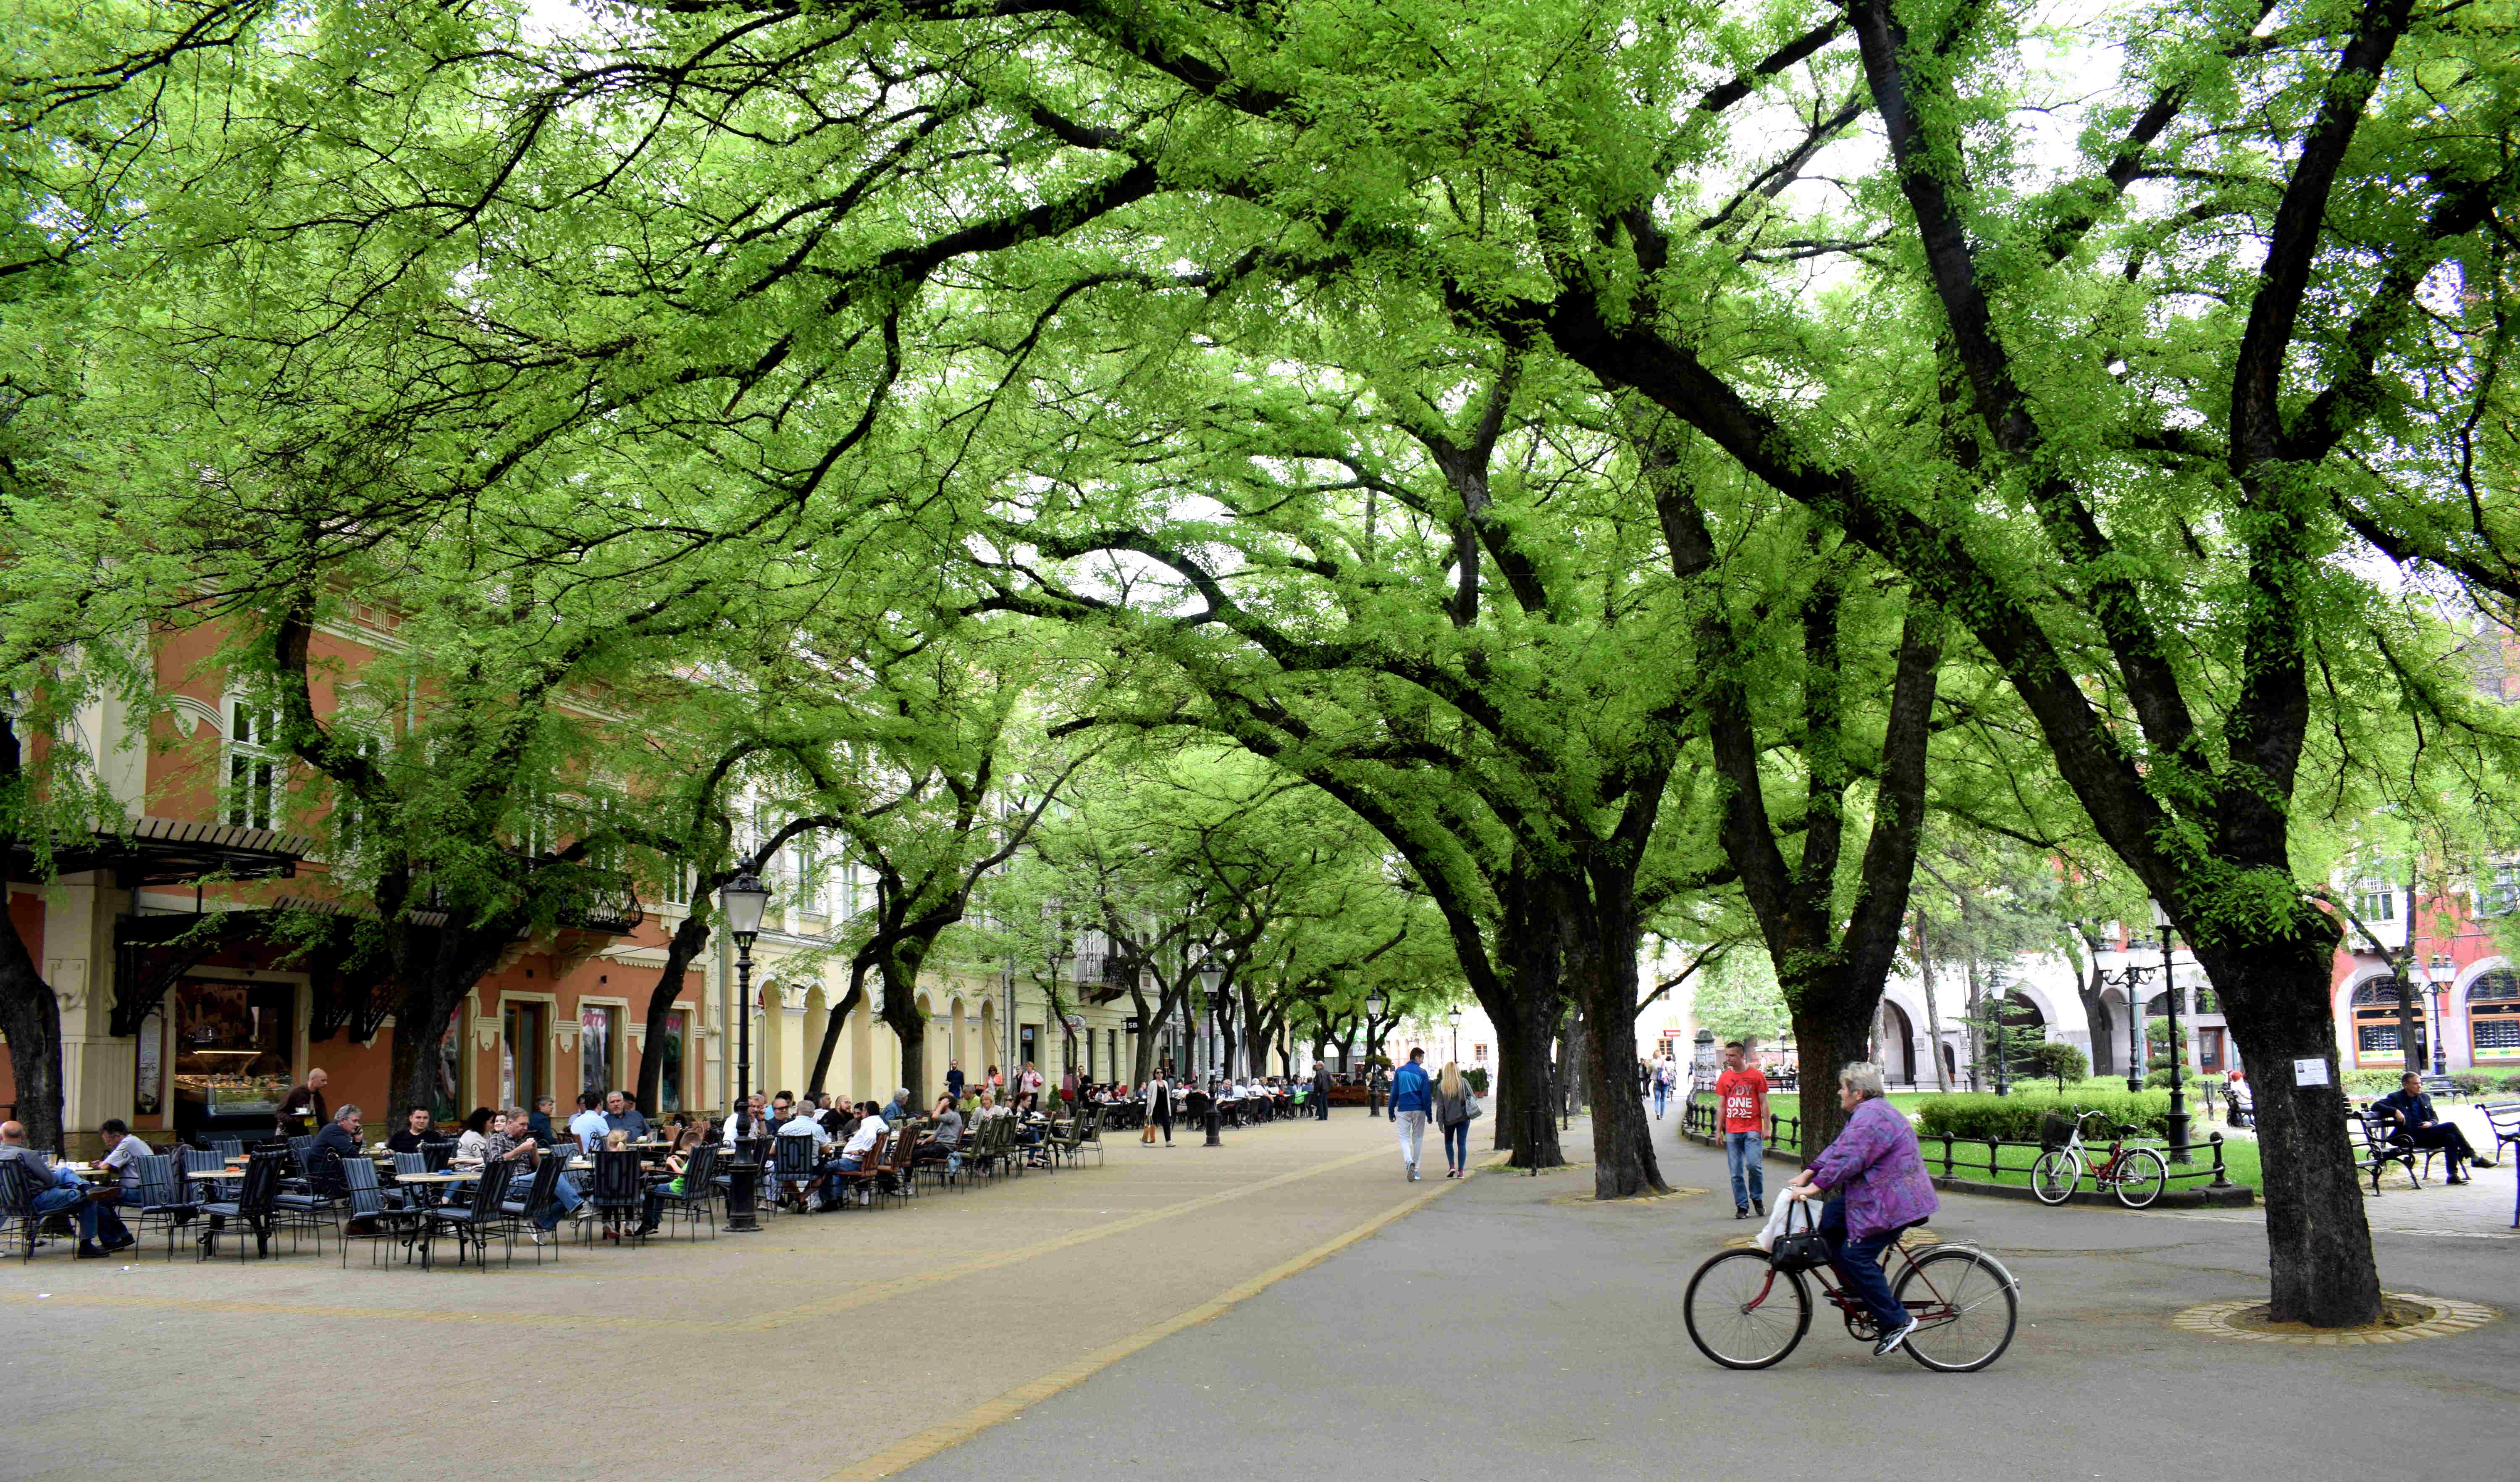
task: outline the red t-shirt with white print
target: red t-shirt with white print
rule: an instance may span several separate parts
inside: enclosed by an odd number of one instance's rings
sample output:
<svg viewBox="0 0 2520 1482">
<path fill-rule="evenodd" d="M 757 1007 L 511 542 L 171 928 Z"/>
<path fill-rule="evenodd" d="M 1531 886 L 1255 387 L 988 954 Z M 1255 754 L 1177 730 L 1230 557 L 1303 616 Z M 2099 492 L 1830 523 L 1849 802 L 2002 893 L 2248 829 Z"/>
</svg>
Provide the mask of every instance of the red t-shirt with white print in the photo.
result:
<svg viewBox="0 0 2520 1482">
<path fill-rule="evenodd" d="M 1764 1131 L 1765 1104 L 1769 1089 L 1763 1072 L 1754 1067 L 1738 1070 L 1725 1070 L 1717 1079 L 1716 1088 L 1724 1131 L 1728 1133 L 1752 1133 Z"/>
</svg>

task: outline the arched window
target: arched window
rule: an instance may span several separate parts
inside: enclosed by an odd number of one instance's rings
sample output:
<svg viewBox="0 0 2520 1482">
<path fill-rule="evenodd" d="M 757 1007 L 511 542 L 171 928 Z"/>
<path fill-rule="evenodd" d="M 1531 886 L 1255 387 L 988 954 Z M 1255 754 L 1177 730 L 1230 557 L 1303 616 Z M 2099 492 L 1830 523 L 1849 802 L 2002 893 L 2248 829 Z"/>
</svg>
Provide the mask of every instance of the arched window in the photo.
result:
<svg viewBox="0 0 2520 1482">
<path fill-rule="evenodd" d="M 2478 975 L 2469 986 L 2466 996 L 2470 1004 L 2520 1001 L 2520 974 L 2508 969 L 2493 969 Z"/>
<path fill-rule="evenodd" d="M 2356 1058 L 2358 1065 L 2399 1067 L 2407 1063 L 2399 1017 L 2401 979 L 2394 974 L 2382 974 L 2358 985 L 2352 997 Z M 2427 1050 L 2424 990 L 2416 987 L 2408 998 L 2413 1010 L 2416 1062 L 2421 1062 Z"/>
<path fill-rule="evenodd" d="M 2508 969 L 2493 969 L 2478 975 L 2466 990 L 2473 1060 L 2479 1064 L 2520 1062 L 2520 974 Z"/>
<path fill-rule="evenodd" d="M 2352 1003 L 2357 1008 L 2379 1006 L 2394 1008 L 2400 1003 L 2401 981 L 2395 974 L 2384 974 L 2365 981 L 2356 989 Z M 2420 1004 L 2422 996 L 2418 993 L 2413 996 L 2413 1002 Z"/>
</svg>

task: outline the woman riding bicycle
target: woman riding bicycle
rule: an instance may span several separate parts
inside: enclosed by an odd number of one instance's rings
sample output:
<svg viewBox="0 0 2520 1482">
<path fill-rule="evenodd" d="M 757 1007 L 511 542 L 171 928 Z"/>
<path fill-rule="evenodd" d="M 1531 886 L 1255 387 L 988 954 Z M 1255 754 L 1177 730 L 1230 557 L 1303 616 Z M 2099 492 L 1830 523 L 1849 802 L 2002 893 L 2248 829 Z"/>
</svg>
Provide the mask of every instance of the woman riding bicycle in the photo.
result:
<svg viewBox="0 0 2520 1482">
<path fill-rule="evenodd" d="M 1824 1191 L 1828 1194 L 1818 1227 L 1831 1248 L 1833 1267 L 1845 1284 L 1871 1312 L 1879 1336 L 1874 1356 L 1889 1355 L 1906 1341 L 1916 1322 L 1894 1296 L 1880 1266 L 1880 1256 L 1902 1230 L 1928 1217 L 1940 1206 L 1909 1120 L 1886 1100 L 1882 1073 L 1875 1064 L 1861 1062 L 1844 1066 L 1839 1075 L 1841 1105 L 1852 1114 L 1841 1135 L 1785 1188 L 1790 1197 L 1808 1198 Z"/>
</svg>

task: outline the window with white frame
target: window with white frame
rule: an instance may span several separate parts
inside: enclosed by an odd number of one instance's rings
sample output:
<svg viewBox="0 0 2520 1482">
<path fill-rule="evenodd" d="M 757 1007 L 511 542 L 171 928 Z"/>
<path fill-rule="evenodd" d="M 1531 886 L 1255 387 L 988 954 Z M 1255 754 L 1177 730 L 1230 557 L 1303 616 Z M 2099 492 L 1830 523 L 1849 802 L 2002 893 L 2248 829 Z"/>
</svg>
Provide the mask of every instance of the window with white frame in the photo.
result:
<svg viewBox="0 0 2520 1482">
<path fill-rule="evenodd" d="M 2393 921 L 2397 917 L 2398 894 L 2387 881 L 2365 881 L 2357 885 L 2353 898 L 2355 915 L 2367 923 Z"/>
<path fill-rule="evenodd" d="M 266 830 L 277 828 L 287 772 L 287 762 L 275 748 L 277 713 L 241 699 L 232 702 L 228 730 L 226 781 L 229 825 Z"/>
<path fill-rule="evenodd" d="M 2476 897 L 2476 915 L 2482 918 L 2510 914 L 2520 903 L 2520 861 L 2490 864 L 2478 873 Z"/>
</svg>

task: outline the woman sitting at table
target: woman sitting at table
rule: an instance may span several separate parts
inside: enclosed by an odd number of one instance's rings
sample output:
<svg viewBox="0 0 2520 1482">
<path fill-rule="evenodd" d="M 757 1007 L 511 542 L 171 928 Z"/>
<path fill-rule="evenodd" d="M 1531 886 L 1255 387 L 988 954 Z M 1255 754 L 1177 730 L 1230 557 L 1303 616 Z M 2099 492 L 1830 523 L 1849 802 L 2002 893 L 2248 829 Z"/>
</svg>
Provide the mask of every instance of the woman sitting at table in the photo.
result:
<svg viewBox="0 0 2520 1482">
<path fill-rule="evenodd" d="M 490 1107 L 478 1106 L 466 1119 L 463 1132 L 458 1137 L 454 1156 L 457 1161 L 480 1162 L 485 1158 L 494 1113 Z"/>
<path fill-rule="evenodd" d="M 419 1153 L 423 1144 L 435 1138 L 432 1115 L 428 1107 L 415 1105 L 408 1110 L 405 1127 L 392 1132 L 387 1140 L 389 1151 Z"/>
</svg>

